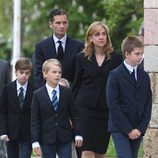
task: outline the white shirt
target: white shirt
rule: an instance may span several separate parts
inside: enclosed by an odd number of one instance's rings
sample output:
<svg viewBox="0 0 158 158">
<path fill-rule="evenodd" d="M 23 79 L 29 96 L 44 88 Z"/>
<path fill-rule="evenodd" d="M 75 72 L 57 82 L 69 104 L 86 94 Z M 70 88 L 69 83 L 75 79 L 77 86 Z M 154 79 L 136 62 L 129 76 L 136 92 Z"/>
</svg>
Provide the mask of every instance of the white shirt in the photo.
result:
<svg viewBox="0 0 158 158">
<path fill-rule="evenodd" d="M 56 94 L 59 101 L 60 92 L 59 91 L 59 85 L 58 85 L 54 88 L 50 87 L 46 82 L 46 88 L 50 99 L 52 102 L 52 91 L 55 90 L 56 90 Z"/>
<path fill-rule="evenodd" d="M 125 66 L 128 70 L 130 74 L 134 71 L 132 70 L 135 70 L 135 78 L 137 81 L 137 65 L 134 67 L 133 67 L 125 62 L 125 61 L 124 59 L 124 64 Z"/>
<path fill-rule="evenodd" d="M 59 41 L 61 41 L 63 48 L 64 53 L 65 51 L 65 49 L 67 36 L 66 34 L 62 37 L 64 38 L 58 39 L 53 33 L 54 44 L 55 42 L 56 52 L 57 52 L 59 44 L 58 40 Z"/>
<path fill-rule="evenodd" d="M 25 97 L 28 83 L 28 81 L 23 85 L 21 85 L 16 79 L 17 89 L 17 95 L 19 95 L 21 86 L 23 89 L 24 98 Z"/>
</svg>

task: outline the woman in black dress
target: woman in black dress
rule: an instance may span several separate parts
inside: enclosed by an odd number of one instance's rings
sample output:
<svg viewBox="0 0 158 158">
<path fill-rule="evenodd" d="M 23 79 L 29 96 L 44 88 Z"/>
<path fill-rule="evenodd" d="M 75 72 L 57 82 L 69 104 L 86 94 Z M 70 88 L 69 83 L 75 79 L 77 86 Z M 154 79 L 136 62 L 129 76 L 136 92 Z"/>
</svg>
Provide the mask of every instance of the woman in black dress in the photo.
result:
<svg viewBox="0 0 158 158">
<path fill-rule="evenodd" d="M 76 64 L 75 79 L 72 86 L 72 90 L 75 96 L 75 103 L 79 110 L 80 114 L 80 118 L 82 131 L 83 141 L 82 154 L 82 158 L 104 158 L 104 154 L 105 154 L 109 143 L 110 135 L 108 131 L 108 111 L 106 103 L 106 93 L 105 95 L 106 83 L 109 72 L 110 71 L 118 66 L 122 61 L 121 55 L 114 53 L 109 34 L 109 29 L 104 23 L 100 22 L 93 22 L 89 27 L 87 31 L 85 42 L 85 48 L 82 52 L 78 54 L 76 60 Z"/>
</svg>

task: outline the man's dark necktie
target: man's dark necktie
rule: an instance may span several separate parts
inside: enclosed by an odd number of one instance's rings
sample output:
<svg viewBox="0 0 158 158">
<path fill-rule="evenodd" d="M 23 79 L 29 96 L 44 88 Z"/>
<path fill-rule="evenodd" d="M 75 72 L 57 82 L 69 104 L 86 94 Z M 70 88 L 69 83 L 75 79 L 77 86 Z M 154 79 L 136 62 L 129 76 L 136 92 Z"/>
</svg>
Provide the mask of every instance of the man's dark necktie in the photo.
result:
<svg viewBox="0 0 158 158">
<path fill-rule="evenodd" d="M 57 94 L 56 95 L 57 91 L 55 90 L 53 90 L 52 93 L 52 105 L 54 110 L 56 110 L 58 105 L 58 101 Z"/>
<path fill-rule="evenodd" d="M 58 57 L 57 57 L 60 62 L 63 58 L 64 56 L 64 55 L 62 43 L 61 41 L 58 41 L 59 44 L 57 52 L 58 52 Z"/>
<path fill-rule="evenodd" d="M 131 77 L 134 83 L 136 84 L 135 71 L 135 70 L 134 68 L 132 74 L 131 72 Z"/>
<path fill-rule="evenodd" d="M 24 90 L 21 86 L 20 89 L 20 91 L 18 97 L 20 105 L 20 108 L 22 108 L 24 100 Z"/>
</svg>

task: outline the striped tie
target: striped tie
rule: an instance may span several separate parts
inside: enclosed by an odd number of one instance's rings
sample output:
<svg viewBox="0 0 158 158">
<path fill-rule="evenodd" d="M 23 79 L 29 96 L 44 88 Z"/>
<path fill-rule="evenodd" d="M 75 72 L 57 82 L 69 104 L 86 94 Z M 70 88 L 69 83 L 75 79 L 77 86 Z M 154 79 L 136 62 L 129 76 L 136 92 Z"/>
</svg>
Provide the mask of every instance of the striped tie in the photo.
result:
<svg viewBox="0 0 158 158">
<path fill-rule="evenodd" d="M 24 92 L 22 91 L 24 91 L 23 87 L 20 87 L 20 91 L 18 97 L 20 105 L 20 108 L 22 108 L 24 99 Z"/>
<path fill-rule="evenodd" d="M 55 90 L 53 90 L 52 93 L 52 105 L 54 110 L 56 110 L 58 105 L 58 101 L 57 94 L 56 95 L 57 91 Z"/>
</svg>

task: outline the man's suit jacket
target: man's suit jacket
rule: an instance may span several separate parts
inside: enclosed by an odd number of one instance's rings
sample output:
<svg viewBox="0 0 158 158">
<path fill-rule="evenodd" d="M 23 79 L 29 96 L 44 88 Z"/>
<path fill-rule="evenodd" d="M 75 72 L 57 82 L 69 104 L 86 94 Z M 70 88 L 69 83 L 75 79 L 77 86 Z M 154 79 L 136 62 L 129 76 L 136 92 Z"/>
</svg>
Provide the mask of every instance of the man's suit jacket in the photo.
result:
<svg viewBox="0 0 158 158">
<path fill-rule="evenodd" d="M 4 87 L 2 93 L 2 97 L 0 101 L 0 135 L 7 134 L 11 140 L 17 140 L 24 141 L 31 140 L 31 132 L 30 128 L 31 116 L 31 104 L 33 92 L 33 90 L 32 86 L 28 83 L 27 89 L 22 109 L 20 109 L 20 104 L 18 99 L 17 92 L 16 81 L 13 81 Z"/>
<path fill-rule="evenodd" d="M 42 70 L 42 66 L 45 60 L 52 58 L 56 58 L 57 60 L 57 55 L 54 41 L 53 36 L 50 37 L 36 44 L 34 58 L 34 80 L 35 88 L 38 88 L 44 85 L 45 84 L 45 80 L 43 79 Z M 63 77 L 69 80 L 69 82 L 72 82 L 74 77 L 75 65 L 75 60 L 76 54 L 80 52 L 83 48 L 83 43 L 74 39 L 67 37 L 66 42 L 64 57 L 62 61 L 61 60 L 62 68 L 62 77 Z"/>
<path fill-rule="evenodd" d="M 107 84 L 107 90 L 106 94 L 107 98 L 107 102 L 109 109 L 110 114 L 109 115 L 109 130 L 113 132 L 121 132 L 125 134 L 127 134 L 131 131 L 136 128 L 142 132 L 142 134 L 144 134 L 147 128 L 151 115 L 152 101 L 152 97 L 150 85 L 150 80 L 148 75 L 144 70 L 137 68 L 137 80 L 136 87 L 129 72 L 123 63 L 119 67 L 114 70 L 110 72 Z"/>
<path fill-rule="evenodd" d="M 9 71 L 9 67 L 8 63 L 4 60 L 1 60 L 0 58 L 0 94 L 1 96 L 2 87 L 9 82 L 10 77 L 9 73 L 10 75 Z"/>
<path fill-rule="evenodd" d="M 72 128 L 70 122 L 70 118 L 72 122 L 74 130 L 76 135 L 78 135 L 79 130 L 78 113 L 76 108 L 73 103 L 72 93 L 71 92 L 68 88 L 60 86 L 59 89 L 60 93 L 58 106 L 56 111 L 54 111 L 45 85 L 34 92 L 32 104 L 31 126 L 32 143 L 34 142 L 38 142 L 42 144 L 52 144 L 57 140 L 58 140 L 62 143 L 68 143 L 72 141 Z"/>
</svg>

